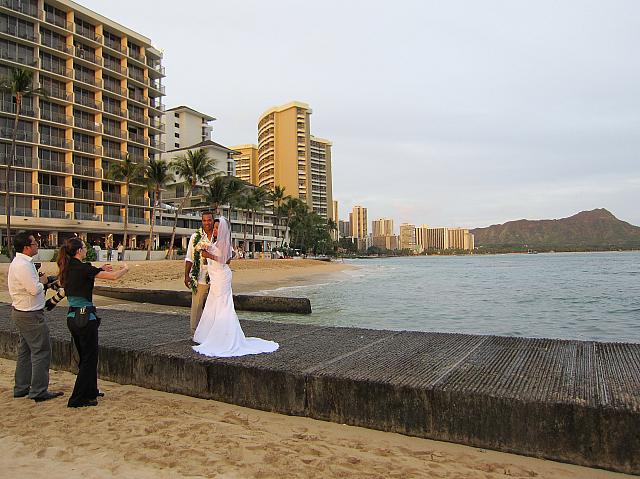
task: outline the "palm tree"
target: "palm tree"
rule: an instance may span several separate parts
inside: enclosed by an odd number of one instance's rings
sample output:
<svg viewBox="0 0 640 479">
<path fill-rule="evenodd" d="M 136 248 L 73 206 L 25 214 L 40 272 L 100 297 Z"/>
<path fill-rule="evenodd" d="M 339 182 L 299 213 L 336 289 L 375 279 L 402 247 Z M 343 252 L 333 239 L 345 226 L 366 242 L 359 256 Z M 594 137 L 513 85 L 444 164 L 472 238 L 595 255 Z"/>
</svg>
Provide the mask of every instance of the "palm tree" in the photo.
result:
<svg viewBox="0 0 640 479">
<path fill-rule="evenodd" d="M 6 176 L 5 180 L 5 201 L 7 225 L 6 226 L 7 248 L 9 258 L 13 258 L 11 240 L 11 196 L 10 179 L 16 156 L 16 147 L 18 128 L 21 111 L 22 101 L 25 97 L 42 96 L 47 97 L 47 92 L 42 88 L 33 88 L 33 72 L 22 68 L 13 68 L 10 73 L 9 76 L 0 80 L 0 92 L 12 95 L 15 99 L 15 117 L 12 135 L 12 142 L 11 153 L 8 158 L 5 155 Z"/>
<path fill-rule="evenodd" d="M 232 213 L 235 205 L 236 206 L 239 199 L 243 194 L 246 188 L 245 183 L 237 178 L 235 177 L 229 177 L 229 182 L 227 185 L 227 190 L 229 193 L 229 198 L 228 202 L 229 206 L 229 221 L 231 222 Z"/>
<path fill-rule="evenodd" d="M 161 160 L 151 159 L 146 167 L 145 176 L 146 183 L 149 193 L 152 193 L 154 201 L 151 213 L 149 240 L 147 251 L 146 260 L 150 260 L 151 250 L 153 242 L 153 234 L 155 223 L 155 213 L 156 209 L 160 204 L 161 190 L 165 188 L 169 182 L 174 180 L 174 175 L 170 173 L 168 163 Z"/>
<path fill-rule="evenodd" d="M 255 257 L 255 238 L 256 234 L 255 221 L 257 211 L 264 208 L 268 197 L 268 192 L 260 187 L 256 187 L 251 191 L 250 196 L 250 208 L 252 212 L 252 239 L 253 243 L 252 248 L 253 257 Z"/>
<path fill-rule="evenodd" d="M 236 200 L 236 204 L 240 209 L 244 210 L 244 220 L 245 218 L 243 237 L 243 248 L 245 253 L 248 253 L 247 243 L 248 215 L 249 210 L 253 207 L 253 201 L 249 193 L 245 191 L 244 193 L 239 195 Z"/>
<path fill-rule="evenodd" d="M 233 203 L 234 197 L 242 188 L 242 182 L 233 176 L 216 176 L 207 186 L 204 192 L 204 198 L 206 203 L 211 206 L 215 213 L 219 215 L 219 210 L 222 205 Z"/>
<path fill-rule="evenodd" d="M 288 230 L 289 230 L 292 218 L 298 214 L 302 211 L 306 211 L 308 208 L 307 204 L 298 198 L 293 197 L 289 197 L 285 199 L 282 207 L 284 211 L 287 218 L 285 229 L 285 233 L 282 238 L 281 247 L 284 245 L 284 241 Z M 289 246 L 291 246 L 291 237 L 289 240 Z"/>
<path fill-rule="evenodd" d="M 172 256 L 178 217 L 187 201 L 198 183 L 207 181 L 216 174 L 216 169 L 213 161 L 203 149 L 199 149 L 194 152 L 190 150 L 184 155 L 174 158 L 171 164 L 171 168 L 175 171 L 178 176 L 184 180 L 184 184 L 188 188 L 187 193 L 180 203 L 175 212 L 175 218 L 169 248 L 167 252 L 166 259 Z"/>
<path fill-rule="evenodd" d="M 131 191 L 131 183 L 143 183 L 144 179 L 145 165 L 142 163 L 138 163 L 131 159 L 127 152 L 123 161 L 112 164 L 108 172 L 108 177 L 114 180 L 124 182 L 125 186 L 125 206 L 124 225 L 123 246 L 122 259 L 124 259 L 124 255 L 127 248 L 128 225 L 129 209 L 129 199 Z"/>
<path fill-rule="evenodd" d="M 281 210 L 283 204 L 286 199 L 290 198 L 290 196 L 285 194 L 285 187 L 275 185 L 273 189 L 269 193 L 269 198 L 273 203 L 274 207 L 274 211 L 276 218 L 276 245 L 277 245 L 279 233 L 280 226 Z"/>
</svg>

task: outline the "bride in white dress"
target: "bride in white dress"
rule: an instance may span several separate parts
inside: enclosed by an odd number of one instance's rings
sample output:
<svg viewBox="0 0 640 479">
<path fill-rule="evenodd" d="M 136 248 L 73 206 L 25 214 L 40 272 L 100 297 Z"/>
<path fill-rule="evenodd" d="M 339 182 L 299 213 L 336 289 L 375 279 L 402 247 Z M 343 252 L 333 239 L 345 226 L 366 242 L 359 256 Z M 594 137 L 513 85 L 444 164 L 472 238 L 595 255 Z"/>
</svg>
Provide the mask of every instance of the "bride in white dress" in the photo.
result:
<svg viewBox="0 0 640 479">
<path fill-rule="evenodd" d="M 227 263 L 232 256 L 231 239 L 231 233 L 228 220 L 220 216 L 217 239 L 213 245 L 208 245 L 202 252 L 203 257 L 208 258 L 207 265 L 210 281 L 210 288 L 199 324 L 194 334 L 194 341 L 200 344 L 192 348 L 197 352 L 204 355 L 214 357 L 231 357 L 272 352 L 277 350 L 279 346 L 276 342 L 255 338 L 246 338 L 242 330 L 234 307 L 231 284 L 232 280 L 232 273 Z"/>
</svg>

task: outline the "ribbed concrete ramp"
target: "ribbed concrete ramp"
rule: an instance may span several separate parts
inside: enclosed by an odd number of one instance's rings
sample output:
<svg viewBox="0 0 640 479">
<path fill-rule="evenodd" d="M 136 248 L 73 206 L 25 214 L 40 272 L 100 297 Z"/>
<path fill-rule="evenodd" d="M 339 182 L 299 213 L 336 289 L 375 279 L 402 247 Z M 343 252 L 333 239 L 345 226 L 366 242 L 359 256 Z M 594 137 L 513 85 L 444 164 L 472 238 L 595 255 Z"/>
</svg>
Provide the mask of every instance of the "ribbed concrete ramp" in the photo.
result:
<svg viewBox="0 0 640 479">
<path fill-rule="evenodd" d="M 143 313 L 102 309 L 100 377 L 113 381 L 233 403 L 254 408 L 321 419 L 619 471 L 640 474 L 640 345 L 412 332 L 399 332 L 258 322 L 242 322 L 246 334 L 280 342 L 280 350 L 272 354 L 223 359 L 203 358 L 192 351 L 188 335 L 188 317 L 178 315 Z M 49 315 L 54 349 L 54 368 L 74 370 L 74 360 L 64 317 L 64 308 Z M 17 335 L 9 319 L 10 307 L 0 305 L 0 356 L 15 359 Z"/>
</svg>

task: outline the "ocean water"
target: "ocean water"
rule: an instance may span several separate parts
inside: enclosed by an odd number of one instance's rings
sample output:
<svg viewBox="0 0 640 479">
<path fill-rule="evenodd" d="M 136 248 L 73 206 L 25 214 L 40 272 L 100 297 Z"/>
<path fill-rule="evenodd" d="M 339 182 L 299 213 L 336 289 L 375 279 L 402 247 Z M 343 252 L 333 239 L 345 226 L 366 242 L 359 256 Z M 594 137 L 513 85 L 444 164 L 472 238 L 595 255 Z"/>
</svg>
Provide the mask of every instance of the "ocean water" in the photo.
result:
<svg viewBox="0 0 640 479">
<path fill-rule="evenodd" d="M 377 329 L 427 331 L 626 342 L 640 343 L 640 252 L 607 252 L 603 253 L 567 253 L 429 257 L 416 257 L 346 260 L 358 268 L 338 274 L 326 283 L 304 286 L 297 286 L 262 292 L 266 294 L 310 298 L 313 311 L 312 315 L 302 315 L 240 312 L 240 318 L 333 326 L 359 327 Z"/>
</svg>

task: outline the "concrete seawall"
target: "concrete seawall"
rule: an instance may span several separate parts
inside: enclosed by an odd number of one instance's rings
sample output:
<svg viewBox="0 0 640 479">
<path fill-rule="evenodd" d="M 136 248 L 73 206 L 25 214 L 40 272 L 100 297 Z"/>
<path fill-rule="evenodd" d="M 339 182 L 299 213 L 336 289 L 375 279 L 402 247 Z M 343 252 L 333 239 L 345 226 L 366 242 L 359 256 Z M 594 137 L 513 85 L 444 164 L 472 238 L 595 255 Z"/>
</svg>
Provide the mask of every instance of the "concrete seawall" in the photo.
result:
<svg viewBox="0 0 640 479">
<path fill-rule="evenodd" d="M 280 350 L 272 354 L 220 359 L 202 357 L 191 350 L 188 320 L 185 316 L 101 310 L 99 377 L 117 382 L 222 401 L 264 410 L 337 422 L 635 474 L 640 474 L 640 345 L 434 333 L 384 331 L 245 321 L 241 322 L 246 334 L 280 342 Z M 49 314 L 53 345 L 53 367 L 73 371 L 72 348 L 64 319 L 64 308 Z M 18 336 L 9 318 L 9 306 L 0 305 L 0 356 L 15 359 Z"/>
<path fill-rule="evenodd" d="M 95 294 L 129 301 L 174 306 L 190 307 L 192 293 L 188 291 L 156 290 L 97 286 L 93 289 Z M 282 313 L 311 314 L 311 306 L 309 298 L 298 298 L 252 295 L 233 295 L 235 309 L 239 311 L 273 312 Z"/>
</svg>

